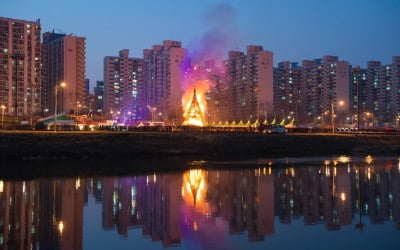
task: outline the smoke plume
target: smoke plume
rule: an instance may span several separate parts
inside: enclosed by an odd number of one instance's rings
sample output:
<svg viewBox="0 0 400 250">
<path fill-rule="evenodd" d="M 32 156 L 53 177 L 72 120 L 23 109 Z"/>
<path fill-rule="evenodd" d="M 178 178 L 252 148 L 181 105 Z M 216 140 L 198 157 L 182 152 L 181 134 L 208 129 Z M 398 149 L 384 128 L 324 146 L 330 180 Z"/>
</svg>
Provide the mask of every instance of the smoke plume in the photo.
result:
<svg viewBox="0 0 400 250">
<path fill-rule="evenodd" d="M 236 11 L 232 6 L 226 3 L 222 3 L 215 5 L 206 10 L 203 17 L 203 22 L 206 31 L 204 33 L 199 39 L 194 40 L 189 48 L 189 54 L 194 64 L 199 64 L 207 60 L 215 60 L 217 64 L 221 63 L 227 56 L 227 51 L 234 47 L 238 36 L 238 31 L 236 23 Z"/>
</svg>

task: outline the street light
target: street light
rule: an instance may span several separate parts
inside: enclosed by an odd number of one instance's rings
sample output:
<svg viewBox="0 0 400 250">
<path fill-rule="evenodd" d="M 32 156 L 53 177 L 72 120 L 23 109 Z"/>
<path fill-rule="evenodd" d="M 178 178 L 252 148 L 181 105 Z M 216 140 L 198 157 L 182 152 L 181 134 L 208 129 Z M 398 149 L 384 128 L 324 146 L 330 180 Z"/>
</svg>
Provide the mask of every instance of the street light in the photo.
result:
<svg viewBox="0 0 400 250">
<path fill-rule="evenodd" d="M 396 117 L 396 127 L 398 130 L 399 132 L 400 130 L 400 113 L 398 113 Z"/>
<path fill-rule="evenodd" d="M 334 119 L 335 115 L 334 110 L 334 102 L 332 102 L 331 105 L 331 117 L 332 127 L 332 131 L 333 135 L 335 133 L 334 124 Z M 339 106 L 343 106 L 344 105 L 344 101 L 340 100 L 338 103 Z"/>
<path fill-rule="evenodd" d="M 155 118 L 154 112 L 158 111 L 157 110 L 157 108 L 155 107 L 153 107 L 149 105 L 147 105 L 147 107 L 151 113 L 152 119 L 153 122 L 154 120 L 154 116 Z"/>
<path fill-rule="evenodd" d="M 374 127 L 375 121 L 374 114 L 371 112 L 367 112 L 365 113 L 369 119 L 370 115 L 372 118 L 372 127 Z M 369 121 L 368 124 L 369 126 Z"/>
<path fill-rule="evenodd" d="M 59 87 L 64 88 L 66 87 L 66 83 L 65 82 L 61 82 L 60 84 L 55 86 L 55 99 L 54 116 L 54 132 L 56 132 L 57 120 L 57 98 L 58 100 L 57 96 L 58 90 Z"/>
<path fill-rule="evenodd" d="M 2 113 L 2 119 L 1 124 L 3 130 L 4 128 L 4 111 L 6 107 L 4 106 L 6 105 L 1 105 Z"/>
<path fill-rule="evenodd" d="M 79 114 L 79 108 L 82 107 L 82 106 L 79 101 L 77 101 L 76 106 L 76 116 L 80 115 Z"/>
<path fill-rule="evenodd" d="M 58 230 L 61 236 L 63 233 L 64 229 L 64 225 L 63 221 L 60 221 L 58 224 Z"/>
<path fill-rule="evenodd" d="M 260 91 L 260 90 L 259 86 L 258 88 L 257 86 L 254 90 L 255 94 L 256 92 L 257 98 L 257 120 L 259 120 L 260 103 L 259 95 Z"/>
</svg>

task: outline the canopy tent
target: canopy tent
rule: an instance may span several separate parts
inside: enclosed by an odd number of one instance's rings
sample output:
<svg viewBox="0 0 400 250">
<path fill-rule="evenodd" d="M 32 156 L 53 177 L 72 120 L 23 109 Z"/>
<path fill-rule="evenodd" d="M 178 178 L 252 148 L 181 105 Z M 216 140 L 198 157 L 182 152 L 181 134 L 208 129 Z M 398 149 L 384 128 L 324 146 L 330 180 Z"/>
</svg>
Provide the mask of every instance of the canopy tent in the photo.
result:
<svg viewBox="0 0 400 250">
<path fill-rule="evenodd" d="M 258 119 L 250 126 L 257 127 L 261 124 L 260 123 Z"/>
</svg>

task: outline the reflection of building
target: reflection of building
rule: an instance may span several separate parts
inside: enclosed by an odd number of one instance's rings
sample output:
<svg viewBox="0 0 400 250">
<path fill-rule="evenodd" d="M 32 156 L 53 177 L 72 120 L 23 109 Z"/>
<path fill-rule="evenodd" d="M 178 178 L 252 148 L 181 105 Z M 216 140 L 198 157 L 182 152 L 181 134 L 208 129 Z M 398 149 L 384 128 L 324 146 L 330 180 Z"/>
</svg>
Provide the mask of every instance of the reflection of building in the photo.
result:
<svg viewBox="0 0 400 250">
<path fill-rule="evenodd" d="M 39 216 L 40 220 L 39 233 L 39 249 L 82 249 L 83 217 L 83 209 L 85 192 L 83 187 L 84 183 L 79 179 L 67 179 L 65 180 L 41 180 L 39 184 Z"/>
<path fill-rule="evenodd" d="M 397 229 L 400 230 L 400 161 L 399 159 L 398 167 L 398 171 L 393 171 L 392 180 L 392 186 L 390 187 L 393 193 L 393 202 L 391 210 L 392 208 L 393 210 L 393 219 L 395 222 L 397 226 Z"/>
<path fill-rule="evenodd" d="M 337 184 L 336 193 L 338 205 L 338 213 L 341 226 L 342 225 L 352 224 L 352 217 L 353 216 L 352 209 L 352 193 L 351 180 L 351 176 L 350 172 L 347 171 L 347 168 L 339 167 L 337 169 Z"/>
<path fill-rule="evenodd" d="M 69 179 L 64 181 L 49 180 L 13 182 L 6 182 L 0 181 L 0 214 L 0 249 L 36 249 L 36 245 L 41 249 L 82 249 L 84 190 L 80 185 L 85 184 L 78 180 Z"/>
<path fill-rule="evenodd" d="M 79 179 L 47 179 L 11 182 L 0 180 L 0 249 L 29 249 L 37 247 L 41 249 L 82 249 L 83 207 L 85 203 L 85 196 L 88 191 L 97 202 L 102 202 L 102 224 L 104 230 L 115 230 L 120 235 L 127 237 L 131 228 L 141 228 L 143 237 L 162 243 L 164 247 L 178 245 L 184 237 L 195 238 L 206 246 L 230 234 L 245 233 L 249 241 L 269 240 L 267 236 L 275 232 L 275 216 L 279 217 L 282 223 L 290 223 L 302 215 L 305 225 L 324 223 L 327 230 L 339 230 L 341 225 L 352 224 L 353 214 L 361 212 L 363 218 L 368 216 L 372 224 L 394 221 L 400 229 L 400 167 L 389 162 L 384 166 L 374 162 L 362 165 L 355 164 L 348 165 L 336 162 L 332 166 L 330 162 L 321 167 L 301 167 L 246 169 L 232 171 L 226 170 L 207 171 L 198 169 L 192 170 L 192 185 L 187 186 L 190 175 L 188 171 L 183 174 L 171 174 L 125 177 L 94 178 L 89 181 Z M 362 224 L 362 217 L 359 222 L 353 222 Z M 192 190 L 197 188 L 197 193 Z"/>
<path fill-rule="evenodd" d="M 196 216 L 196 221 L 201 221 L 199 216 L 205 218 L 207 222 L 213 221 L 210 216 L 221 217 L 229 222 L 229 232 L 232 233 L 248 232 L 248 239 L 252 241 L 263 240 L 265 236 L 274 233 L 274 177 L 265 172 L 256 170 L 256 174 L 251 169 L 240 173 L 233 173 L 229 171 L 209 171 L 207 174 L 207 193 L 208 209 L 202 208 L 196 209 L 200 214 Z M 195 229 L 200 231 L 204 228 L 201 224 Z M 238 185 L 232 185 L 232 183 L 238 183 Z"/>
<path fill-rule="evenodd" d="M 37 244 L 38 235 L 37 231 L 38 227 L 38 217 L 36 212 L 38 208 L 37 199 L 38 199 L 37 192 L 37 187 L 34 182 L 6 182 L 0 181 L 2 186 L 0 190 L 0 249 L 29 249 Z"/>
<path fill-rule="evenodd" d="M 178 209 L 181 195 L 180 191 L 181 184 L 179 175 L 162 175 L 161 177 L 155 176 L 147 176 L 120 178 L 104 178 L 102 182 L 103 201 L 102 208 L 102 221 L 103 229 L 110 230 L 116 228 L 119 234 L 128 237 L 128 232 L 129 228 L 141 226 L 143 230 L 142 232 L 144 236 L 150 236 L 153 241 L 162 241 L 164 246 L 171 246 L 180 242 L 179 217 L 179 211 Z"/>
</svg>

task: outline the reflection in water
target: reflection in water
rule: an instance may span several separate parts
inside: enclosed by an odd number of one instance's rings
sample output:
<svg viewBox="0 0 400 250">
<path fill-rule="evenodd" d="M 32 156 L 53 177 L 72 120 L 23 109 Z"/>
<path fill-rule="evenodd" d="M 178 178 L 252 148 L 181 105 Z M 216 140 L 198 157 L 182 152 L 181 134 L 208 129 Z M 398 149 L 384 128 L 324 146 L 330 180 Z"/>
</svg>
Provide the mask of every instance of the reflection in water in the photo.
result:
<svg viewBox="0 0 400 250">
<path fill-rule="evenodd" d="M 35 249 L 38 247 L 41 249 L 82 249 L 82 230 L 84 198 L 85 190 L 75 186 L 75 180 L 71 179 L 67 180 L 59 180 L 50 179 L 46 180 L 34 181 L 2 182 L 3 186 L 0 193 L 0 249 Z"/>
<path fill-rule="evenodd" d="M 281 223 L 290 224 L 293 218 L 302 218 L 305 225 L 325 224 L 326 230 L 339 230 L 344 225 L 354 224 L 354 229 L 366 230 L 364 224 L 368 219 L 371 224 L 379 224 L 385 221 L 395 221 L 396 227 L 400 230 L 400 161 L 375 162 L 370 156 L 361 164 L 351 162 L 350 159 L 340 158 L 323 162 L 320 167 L 310 166 L 267 167 L 254 169 L 209 171 L 198 169 L 189 170 L 181 174 L 169 174 L 126 177 L 112 177 L 81 179 L 47 179 L 28 181 L 10 181 L 0 180 L 0 249 L 82 249 L 83 219 L 83 207 L 87 204 L 88 196 L 93 196 L 97 202 L 101 203 L 102 215 L 101 219 L 103 230 L 116 230 L 118 234 L 127 237 L 129 228 L 141 228 L 143 236 L 162 243 L 164 247 L 178 245 L 183 238 L 195 238 L 205 243 L 211 237 L 223 237 L 226 230 L 231 234 L 246 233 L 249 241 L 264 241 L 265 237 L 275 232 L 274 218 L 278 217 Z"/>
</svg>

